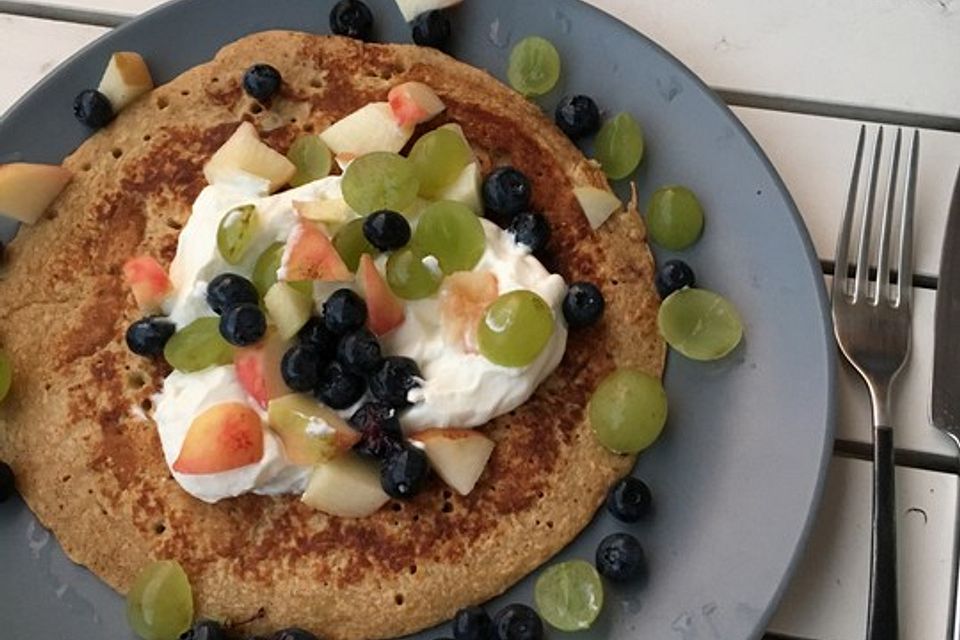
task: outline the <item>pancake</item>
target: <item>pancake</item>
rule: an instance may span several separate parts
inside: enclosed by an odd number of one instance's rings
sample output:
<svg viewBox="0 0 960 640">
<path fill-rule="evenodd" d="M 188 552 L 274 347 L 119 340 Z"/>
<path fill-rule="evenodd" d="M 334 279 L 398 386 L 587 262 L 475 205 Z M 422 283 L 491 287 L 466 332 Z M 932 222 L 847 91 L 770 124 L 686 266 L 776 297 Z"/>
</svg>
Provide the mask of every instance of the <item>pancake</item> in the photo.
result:
<svg viewBox="0 0 960 640">
<path fill-rule="evenodd" d="M 9 248 L 8 266 L 0 284 L 0 343 L 12 356 L 16 372 L 12 393 L 0 408 L 0 457 L 13 465 L 23 497 L 69 555 L 123 594 L 150 559 L 178 559 L 191 579 L 199 615 L 227 619 L 249 634 L 296 624 L 332 640 L 396 637 L 448 619 L 461 607 L 495 597 L 556 553 L 582 530 L 600 506 L 609 487 L 632 468 L 634 457 L 610 454 L 594 440 L 584 409 L 597 382 L 617 367 L 632 366 L 660 376 L 666 351 L 655 329 L 658 298 L 653 286 L 654 266 L 637 213 L 617 212 L 599 231 L 592 231 L 573 195 L 573 186 L 608 184 L 600 171 L 532 104 L 485 73 L 430 49 L 276 31 L 251 35 L 223 48 L 212 62 L 193 68 L 135 103 L 64 161 L 76 177 L 38 225 L 23 229 Z M 192 203 L 205 185 L 201 167 L 244 119 L 255 123 L 266 142 L 282 152 L 304 132 L 318 132 L 366 103 L 385 99 L 389 87 L 410 79 L 425 82 L 444 100 L 448 110 L 417 133 L 451 120 L 461 123 L 485 170 L 508 162 L 523 171 L 533 183 L 533 207 L 546 214 L 552 227 L 550 268 L 569 281 L 588 280 L 601 287 L 608 305 L 603 320 L 592 328 L 571 332 L 563 362 L 525 405 L 482 428 L 498 444 L 476 489 L 466 498 L 452 493 L 435 477 L 412 502 L 391 502 L 372 517 L 356 520 L 338 519 L 310 509 L 293 496 L 274 498 L 249 495 L 211 505 L 192 498 L 175 483 L 164 463 L 150 404 L 169 368 L 129 353 L 122 337 L 127 326 L 141 315 L 121 276 L 121 266 L 131 255 L 153 255 L 168 267 Z M 281 94 L 263 109 L 239 87 L 244 70 L 257 61 L 271 63 L 285 78 Z"/>
</svg>

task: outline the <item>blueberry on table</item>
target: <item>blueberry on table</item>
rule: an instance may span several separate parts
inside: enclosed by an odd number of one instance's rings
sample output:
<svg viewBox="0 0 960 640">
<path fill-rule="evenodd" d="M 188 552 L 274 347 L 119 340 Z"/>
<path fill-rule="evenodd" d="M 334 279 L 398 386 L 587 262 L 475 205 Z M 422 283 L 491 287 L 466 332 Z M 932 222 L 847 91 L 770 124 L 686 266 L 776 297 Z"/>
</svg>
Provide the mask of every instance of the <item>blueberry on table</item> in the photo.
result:
<svg viewBox="0 0 960 640">
<path fill-rule="evenodd" d="M 363 233 L 368 242 L 380 251 L 389 251 L 401 248 L 409 242 L 411 237 L 411 230 L 408 220 L 402 215 L 394 211 L 382 210 L 371 214 L 363 221 Z"/>
<path fill-rule="evenodd" d="M 243 303 L 229 308 L 222 314 L 219 325 L 221 335 L 228 343 L 239 347 L 250 346 L 262 339 L 266 332 L 266 318 L 264 313 L 257 304 Z"/>
<path fill-rule="evenodd" d="M 259 294 L 253 283 L 242 276 L 232 273 L 223 273 L 212 279 L 207 287 L 206 300 L 211 309 L 219 315 L 231 307 L 241 304 L 257 304 L 259 300 Z"/>
<path fill-rule="evenodd" d="M 369 330 L 364 327 L 343 337 L 340 342 L 337 349 L 337 360 L 343 364 L 348 370 L 361 375 L 373 374 L 378 369 L 382 361 L 382 355 L 380 345 L 375 335 Z"/>
<path fill-rule="evenodd" d="M 649 488 L 642 480 L 628 475 L 615 484 L 609 491 L 606 502 L 607 509 L 614 517 L 623 522 L 630 523 L 636 522 L 649 513 L 652 503 L 652 496 Z"/>
<path fill-rule="evenodd" d="M 316 347 L 306 344 L 299 344 L 290 348 L 284 355 L 281 361 L 281 374 L 284 381 L 291 390 L 298 392 L 307 392 L 315 388 L 319 382 L 320 368 L 324 361 L 323 355 Z"/>
<path fill-rule="evenodd" d="M 432 10 L 421 14 L 415 18 L 412 24 L 412 39 L 417 45 L 431 47 L 441 50 L 445 49 L 451 35 L 451 21 L 444 11 Z"/>
<path fill-rule="evenodd" d="M 516 242 L 529 248 L 532 253 L 537 252 L 544 248 L 549 240 L 551 230 L 546 217 L 539 213 L 524 212 L 516 215 L 510 223 L 507 229 L 514 237 Z"/>
<path fill-rule="evenodd" d="M 271 640 L 318 640 L 317 636 L 303 629 L 296 627 L 292 627 L 276 632 L 271 638 Z"/>
<path fill-rule="evenodd" d="M 672 293 L 683 288 L 695 286 L 695 275 L 691 267 L 684 261 L 677 259 L 673 259 L 664 263 L 657 273 L 655 280 L 655 286 L 662 300 L 667 297 Z"/>
<path fill-rule="evenodd" d="M 615 582 L 627 582 L 632 581 L 642 576 L 646 568 L 645 556 L 640 543 L 635 536 L 627 533 L 616 533 L 608 536 L 601 541 L 597 548 L 595 561 L 598 572 L 603 576 Z"/>
<path fill-rule="evenodd" d="M 419 386 L 422 378 L 418 365 L 410 358 L 399 356 L 386 357 L 378 370 L 369 380 L 370 390 L 375 397 L 394 408 L 405 408 L 411 404 L 408 398 L 409 391 Z"/>
<path fill-rule="evenodd" d="M 502 167 L 495 170 L 486 177 L 482 186 L 482 192 L 485 208 L 496 215 L 508 219 L 527 209 L 530 203 L 532 188 L 529 180 L 523 173 L 512 167 Z"/>
<path fill-rule="evenodd" d="M 197 622 L 188 630 L 180 635 L 180 640 L 227 640 L 227 635 L 220 624 L 212 620 L 202 620 Z"/>
<path fill-rule="evenodd" d="M 298 334 L 298 341 L 302 344 L 313 346 L 319 350 L 324 360 L 329 360 L 335 358 L 338 341 L 338 336 L 336 335 L 327 328 L 322 318 L 314 316 L 310 318 Z"/>
<path fill-rule="evenodd" d="M 347 371 L 343 365 L 336 361 L 331 361 L 321 367 L 319 374 L 319 380 L 314 391 L 317 398 L 326 405 L 337 410 L 346 409 L 358 401 L 363 396 L 366 386 L 363 378 Z"/>
<path fill-rule="evenodd" d="M 4 502 L 12 496 L 16 489 L 15 482 L 15 477 L 11 467 L 6 462 L 0 462 L 0 503 Z"/>
<path fill-rule="evenodd" d="M 357 409 L 349 419 L 349 424 L 361 433 L 361 440 L 352 448 L 359 454 L 365 457 L 380 460 L 388 458 L 403 448 L 403 433 L 395 410 L 388 405 L 378 402 L 367 402 Z"/>
<path fill-rule="evenodd" d="M 75 97 L 73 108 L 74 114 L 81 123 L 92 129 L 98 129 L 107 125 L 114 117 L 113 108 L 108 98 L 97 90 L 84 90 Z"/>
<path fill-rule="evenodd" d="M 409 499 L 418 493 L 429 468 L 426 454 L 418 448 L 407 445 L 398 452 L 381 462 L 380 472 L 381 476 L 381 485 L 384 491 L 390 496 L 397 499 Z"/>
<path fill-rule="evenodd" d="M 576 95 L 563 98 L 556 108 L 555 115 L 555 121 L 557 125 L 572 141 L 597 133 L 601 125 L 600 111 L 595 101 L 587 95 Z"/>
<path fill-rule="evenodd" d="M 599 289 L 591 283 L 585 282 L 578 282 L 570 285 L 562 306 L 564 316 L 570 328 L 582 328 L 596 323 L 604 313 L 605 301 Z"/>
<path fill-rule="evenodd" d="M 260 63 L 252 66 L 245 72 L 242 84 L 246 93 L 260 102 L 265 102 L 275 95 L 280 89 L 282 82 L 282 78 L 280 72 L 274 67 L 268 64 Z"/>
<path fill-rule="evenodd" d="M 363 326 L 367 319 L 367 308 L 363 299 L 356 293 L 349 289 L 338 289 L 323 303 L 323 317 L 326 328 L 337 336 L 342 336 Z"/>
<path fill-rule="evenodd" d="M 539 616 L 531 607 L 521 604 L 512 604 L 498 611 L 493 620 L 493 627 L 496 640 L 541 640 L 544 636 L 543 623 Z"/>
<path fill-rule="evenodd" d="M 493 629 L 491 618 L 483 608 L 478 606 L 471 606 L 459 610 L 454 616 L 452 624 L 452 632 L 455 640 L 491 640 Z"/>
<path fill-rule="evenodd" d="M 176 332 L 176 326 L 171 322 L 159 316 L 151 316 L 139 320 L 130 325 L 125 336 L 127 346 L 135 354 L 146 357 L 157 357 L 163 354 L 163 350 L 167 342 Z"/>
<path fill-rule="evenodd" d="M 367 5 L 359 0 L 341 0 L 333 6 L 330 15 L 330 27 L 332 32 L 337 35 L 350 37 L 366 41 L 370 40 L 373 28 L 373 14 Z"/>
</svg>

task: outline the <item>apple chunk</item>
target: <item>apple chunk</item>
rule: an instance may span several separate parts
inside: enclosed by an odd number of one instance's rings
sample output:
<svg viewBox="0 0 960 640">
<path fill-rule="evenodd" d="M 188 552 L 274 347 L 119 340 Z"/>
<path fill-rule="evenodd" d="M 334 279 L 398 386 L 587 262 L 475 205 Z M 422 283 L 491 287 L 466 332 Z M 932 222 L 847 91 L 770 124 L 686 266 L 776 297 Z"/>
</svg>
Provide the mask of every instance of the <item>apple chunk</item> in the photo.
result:
<svg viewBox="0 0 960 640">
<path fill-rule="evenodd" d="M 483 206 L 481 196 L 482 176 L 478 162 L 472 162 L 466 166 L 455 180 L 437 194 L 437 199 L 459 202 L 467 206 L 478 215 L 483 215 Z"/>
<path fill-rule="evenodd" d="M 385 102 L 378 102 L 368 104 L 333 124 L 319 135 L 339 159 L 347 154 L 357 157 L 374 152 L 382 151 L 396 153 L 402 149 L 413 134 L 414 125 L 402 125 L 398 123 L 389 104 Z"/>
<path fill-rule="evenodd" d="M 255 126 L 248 122 L 243 122 L 232 135 L 214 154 L 204 167 L 204 175 L 208 183 L 212 184 L 235 181 L 252 175 L 269 181 L 269 191 L 273 192 L 289 182 L 296 172 L 296 168 L 290 160 L 261 141 Z"/>
<path fill-rule="evenodd" d="M 279 274 L 281 280 L 294 282 L 312 280 L 335 282 L 348 281 L 353 277 L 330 240 L 313 222 L 301 221 L 291 231 L 282 259 Z"/>
<path fill-rule="evenodd" d="M 169 295 L 172 290 L 172 283 L 164 269 L 154 258 L 147 256 L 139 256 L 128 260 L 123 266 L 124 277 L 131 289 L 140 309 L 145 312 L 155 312 L 159 310 L 163 302 Z"/>
<path fill-rule="evenodd" d="M 183 443 L 179 456 L 172 466 L 173 470 L 179 473 L 194 475 L 219 473 L 259 462 L 264 453 L 263 429 L 260 417 L 254 410 L 242 403 L 231 402 L 214 405 L 194 419 Z"/>
<path fill-rule="evenodd" d="M 34 224 L 53 202 L 72 178 L 72 172 L 58 165 L 51 165 L 27 163 L 0 164 L 0 215 L 5 215 L 28 224 Z"/>
<path fill-rule="evenodd" d="M 357 280 L 364 296 L 368 311 L 368 318 L 367 323 L 370 330 L 378 336 L 385 335 L 403 323 L 405 319 L 405 313 L 403 304 L 393 293 L 377 269 L 372 258 L 369 254 L 362 254 L 357 273 Z"/>
<path fill-rule="evenodd" d="M 264 303 L 272 321 L 276 324 L 280 337 L 286 340 L 293 338 L 309 319 L 313 310 L 313 303 L 312 296 L 304 295 L 285 282 L 277 282 L 268 291 L 264 298 Z"/>
<path fill-rule="evenodd" d="M 607 190 L 589 186 L 573 188 L 574 194 L 590 224 L 592 229 L 596 230 L 616 211 L 623 206 L 616 195 Z"/>
<path fill-rule="evenodd" d="M 311 465 L 330 459 L 343 452 L 348 450 L 360 440 L 360 434 L 346 423 L 336 412 L 307 395 L 301 394 L 290 394 L 270 401 L 268 408 L 268 422 L 270 426 L 283 442 L 286 455 L 294 464 Z"/>
<path fill-rule="evenodd" d="M 483 471 L 495 446 L 495 442 L 477 431 L 468 429 L 435 428 L 423 431 L 409 438 L 422 444 L 426 455 L 431 465 L 443 481 L 462 495 L 467 495 L 472 491 Z"/>
<path fill-rule="evenodd" d="M 115 112 L 118 112 L 142 95 L 153 89 L 154 85 L 150 72 L 144 60 L 140 54 L 133 52 L 117 52 L 112 55 L 97 89 L 108 98 Z"/>
<path fill-rule="evenodd" d="M 392 88 L 388 94 L 388 101 L 395 119 L 401 126 L 421 124 L 435 117 L 445 110 L 445 105 L 429 86 L 420 82 L 406 82 Z"/>
<path fill-rule="evenodd" d="M 360 458 L 353 454 L 346 454 L 316 465 L 302 498 L 303 503 L 333 516 L 349 518 L 365 517 L 374 513 L 389 501 L 389 496 L 382 490 L 379 471 L 375 463 Z"/>
<path fill-rule="evenodd" d="M 264 339 L 252 346 L 236 349 L 234 355 L 234 363 L 238 380 L 243 389 L 263 408 L 267 408 L 269 401 L 292 392 L 282 379 L 280 367 L 283 356 L 289 347 L 288 343 L 280 337 L 277 331 L 270 329 Z"/>
<path fill-rule="evenodd" d="M 442 9 L 459 4 L 463 0 L 395 0 L 406 22 L 411 22 L 419 15 L 428 11 Z"/>
</svg>

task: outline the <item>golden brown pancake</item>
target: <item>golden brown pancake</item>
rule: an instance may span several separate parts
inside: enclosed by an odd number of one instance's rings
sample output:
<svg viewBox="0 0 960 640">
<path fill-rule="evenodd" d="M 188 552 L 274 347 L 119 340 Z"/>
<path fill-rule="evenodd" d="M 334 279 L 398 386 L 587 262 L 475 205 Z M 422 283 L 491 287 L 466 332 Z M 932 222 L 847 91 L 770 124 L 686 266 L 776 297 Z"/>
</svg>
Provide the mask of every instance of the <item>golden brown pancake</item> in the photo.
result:
<svg viewBox="0 0 960 640">
<path fill-rule="evenodd" d="M 595 441 L 584 411 L 597 381 L 618 367 L 632 366 L 660 376 L 665 353 L 655 323 L 658 300 L 652 284 L 654 267 L 637 214 L 618 212 L 597 232 L 591 230 L 571 191 L 577 185 L 607 186 L 604 176 L 533 105 L 485 73 L 428 48 L 376 44 L 290 32 L 264 32 L 226 46 L 212 62 L 193 68 L 135 103 L 64 161 L 77 176 L 39 224 L 23 230 L 9 248 L 9 263 L 0 283 L 0 342 L 14 359 L 16 375 L 11 395 L 0 408 L 0 457 L 13 465 L 24 498 L 69 554 L 123 594 L 144 564 L 153 559 L 176 558 L 190 575 L 200 615 L 247 622 L 243 628 L 250 633 L 296 624 L 333 640 L 396 637 L 447 619 L 460 607 L 485 601 L 508 588 L 567 544 L 592 518 L 610 485 L 630 470 L 635 458 L 610 454 Z M 588 280 L 600 286 L 608 303 L 603 321 L 587 330 L 572 331 L 562 364 L 525 405 L 483 427 L 498 444 L 477 488 L 466 498 L 452 493 L 435 477 L 412 502 L 392 502 L 372 517 L 349 521 L 314 511 L 292 496 L 273 498 L 250 495 L 209 505 L 187 495 L 168 474 L 154 423 L 146 416 L 168 368 L 128 352 L 123 331 L 140 315 L 121 275 L 121 264 L 132 255 L 148 254 L 168 266 L 192 203 L 205 184 L 201 167 L 243 119 L 254 122 L 268 143 L 283 152 L 298 135 L 321 130 L 368 102 L 384 100 L 390 87 L 409 79 L 428 83 L 446 103 L 448 110 L 428 127 L 456 120 L 478 152 L 485 174 L 495 165 L 511 163 L 532 179 L 534 207 L 547 215 L 552 227 L 552 268 L 569 281 Z M 240 88 L 243 71 L 255 62 L 270 62 L 285 78 L 280 96 L 262 108 Z"/>
</svg>

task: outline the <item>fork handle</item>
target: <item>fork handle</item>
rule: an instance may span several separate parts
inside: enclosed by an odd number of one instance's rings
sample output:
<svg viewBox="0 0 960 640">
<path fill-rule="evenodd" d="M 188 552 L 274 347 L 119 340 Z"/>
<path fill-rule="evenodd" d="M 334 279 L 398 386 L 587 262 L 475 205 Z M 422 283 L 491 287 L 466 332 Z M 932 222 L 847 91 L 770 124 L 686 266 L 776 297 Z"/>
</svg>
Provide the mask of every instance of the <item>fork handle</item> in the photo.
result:
<svg viewBox="0 0 960 640">
<path fill-rule="evenodd" d="M 887 426 L 877 426 L 874 431 L 874 474 L 871 577 L 867 629 L 867 640 L 896 640 L 898 635 L 897 578 L 897 564 L 894 451 L 892 427 Z"/>
</svg>

